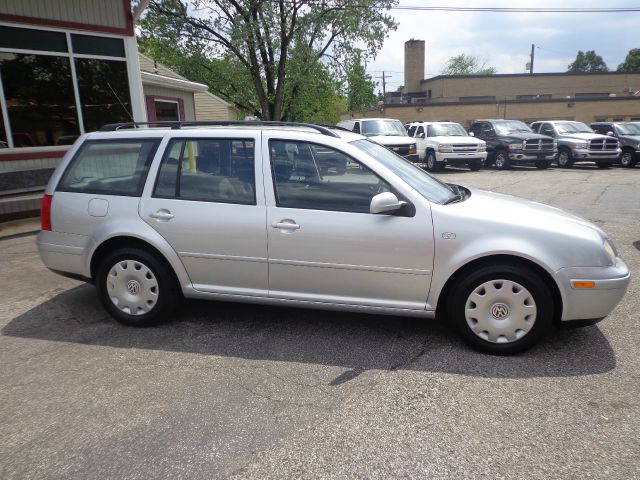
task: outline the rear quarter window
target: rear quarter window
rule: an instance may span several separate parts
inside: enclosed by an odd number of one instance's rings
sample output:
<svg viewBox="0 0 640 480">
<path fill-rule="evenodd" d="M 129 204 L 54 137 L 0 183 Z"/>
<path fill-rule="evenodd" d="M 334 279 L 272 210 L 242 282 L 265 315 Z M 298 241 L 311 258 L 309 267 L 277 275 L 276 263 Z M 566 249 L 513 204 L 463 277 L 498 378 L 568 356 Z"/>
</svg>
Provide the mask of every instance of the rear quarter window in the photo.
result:
<svg viewBox="0 0 640 480">
<path fill-rule="evenodd" d="M 89 140 L 84 143 L 75 155 L 66 170 L 56 190 L 61 191 L 112 195 L 135 196 L 141 195 L 148 171 L 159 143 L 161 139 L 137 139 L 133 140 Z"/>
</svg>

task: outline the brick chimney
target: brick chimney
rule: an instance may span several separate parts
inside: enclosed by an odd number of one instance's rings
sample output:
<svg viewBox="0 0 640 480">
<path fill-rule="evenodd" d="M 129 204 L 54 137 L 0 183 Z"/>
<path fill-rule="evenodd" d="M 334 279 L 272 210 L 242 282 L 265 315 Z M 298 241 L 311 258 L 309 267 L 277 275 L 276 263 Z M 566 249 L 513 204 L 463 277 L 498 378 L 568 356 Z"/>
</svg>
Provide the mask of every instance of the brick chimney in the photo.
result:
<svg viewBox="0 0 640 480">
<path fill-rule="evenodd" d="M 404 70 L 404 86 L 403 93 L 416 93 L 421 91 L 421 82 L 424 78 L 425 68 L 425 41 L 411 39 L 405 43 Z"/>
</svg>

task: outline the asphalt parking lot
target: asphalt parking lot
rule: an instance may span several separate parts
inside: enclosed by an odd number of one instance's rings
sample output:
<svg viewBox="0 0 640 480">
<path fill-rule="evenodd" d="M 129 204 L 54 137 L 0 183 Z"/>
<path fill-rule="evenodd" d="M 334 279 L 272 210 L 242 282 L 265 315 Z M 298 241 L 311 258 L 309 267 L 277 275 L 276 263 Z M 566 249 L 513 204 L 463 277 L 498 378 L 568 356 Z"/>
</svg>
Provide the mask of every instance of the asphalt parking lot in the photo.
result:
<svg viewBox="0 0 640 480">
<path fill-rule="evenodd" d="M 511 478 L 518 479 L 583 478 L 640 479 L 640 316 L 640 251 L 632 244 L 640 240 L 640 169 L 577 167 L 570 170 L 448 171 L 437 174 L 442 180 L 515 194 L 570 210 L 599 224 L 615 241 L 633 275 L 628 294 L 612 315 L 597 326 L 555 332 L 534 349 L 516 357 L 493 357 L 470 351 L 449 331 L 443 322 L 208 302 L 188 302 L 173 323 L 150 329 L 132 329 L 117 324 L 99 307 L 93 287 L 50 274 L 39 261 L 32 234 L 0 238 L 0 478 L 124 479 L 175 478 Z"/>
</svg>

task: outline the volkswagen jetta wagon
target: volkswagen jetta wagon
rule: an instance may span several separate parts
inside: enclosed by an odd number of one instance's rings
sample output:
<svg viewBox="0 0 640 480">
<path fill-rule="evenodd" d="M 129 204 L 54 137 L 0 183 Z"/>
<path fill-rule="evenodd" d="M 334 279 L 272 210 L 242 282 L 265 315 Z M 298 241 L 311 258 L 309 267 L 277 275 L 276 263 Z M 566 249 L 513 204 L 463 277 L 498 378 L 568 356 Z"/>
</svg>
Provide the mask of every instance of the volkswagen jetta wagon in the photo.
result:
<svg viewBox="0 0 640 480">
<path fill-rule="evenodd" d="M 42 228 L 36 243 L 45 266 L 59 273 L 93 282 L 105 309 L 121 323 L 145 327 L 167 319 L 182 297 L 346 310 L 384 314 L 442 318 L 451 323 L 471 346 L 489 353 L 514 353 L 533 345 L 552 325 L 593 323 L 609 314 L 623 297 L 631 277 L 611 240 L 597 226 L 559 209 L 510 196 L 443 183 L 386 148 L 356 133 L 313 125 L 264 122 L 225 122 L 206 126 L 183 122 L 160 128 L 136 128 L 138 124 L 109 125 L 76 141 L 52 176 L 42 203 Z"/>
</svg>

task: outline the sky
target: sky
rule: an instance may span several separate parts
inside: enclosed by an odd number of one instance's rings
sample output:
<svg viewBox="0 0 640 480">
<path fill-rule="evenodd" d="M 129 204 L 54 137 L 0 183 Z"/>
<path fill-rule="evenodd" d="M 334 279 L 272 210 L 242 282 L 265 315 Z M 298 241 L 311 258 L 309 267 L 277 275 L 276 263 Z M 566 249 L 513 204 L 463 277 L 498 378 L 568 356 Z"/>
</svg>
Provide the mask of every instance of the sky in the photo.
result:
<svg viewBox="0 0 640 480">
<path fill-rule="evenodd" d="M 450 57 L 463 53 L 474 55 L 497 69 L 497 73 L 524 73 L 529 57 L 532 43 L 536 45 L 534 67 L 534 73 L 549 72 L 564 72 L 576 56 L 578 50 L 595 50 L 604 60 L 610 69 L 615 70 L 631 48 L 640 48 L 640 13 L 510 13 L 448 12 L 391 10 L 391 14 L 399 25 L 396 31 L 391 32 L 375 59 L 368 63 L 366 71 L 373 76 L 380 76 L 383 69 L 392 77 L 387 82 L 387 91 L 395 90 L 403 84 L 404 42 L 412 38 L 426 41 L 425 78 L 440 74 Z M 400 6 L 429 6 L 523 7 L 542 8 L 546 7 L 607 8 L 640 7 L 640 1 L 612 0 L 607 2 L 588 0 L 555 1 L 545 0 L 526 1 L 520 0 L 465 1 L 461 0 L 400 0 Z"/>
</svg>

